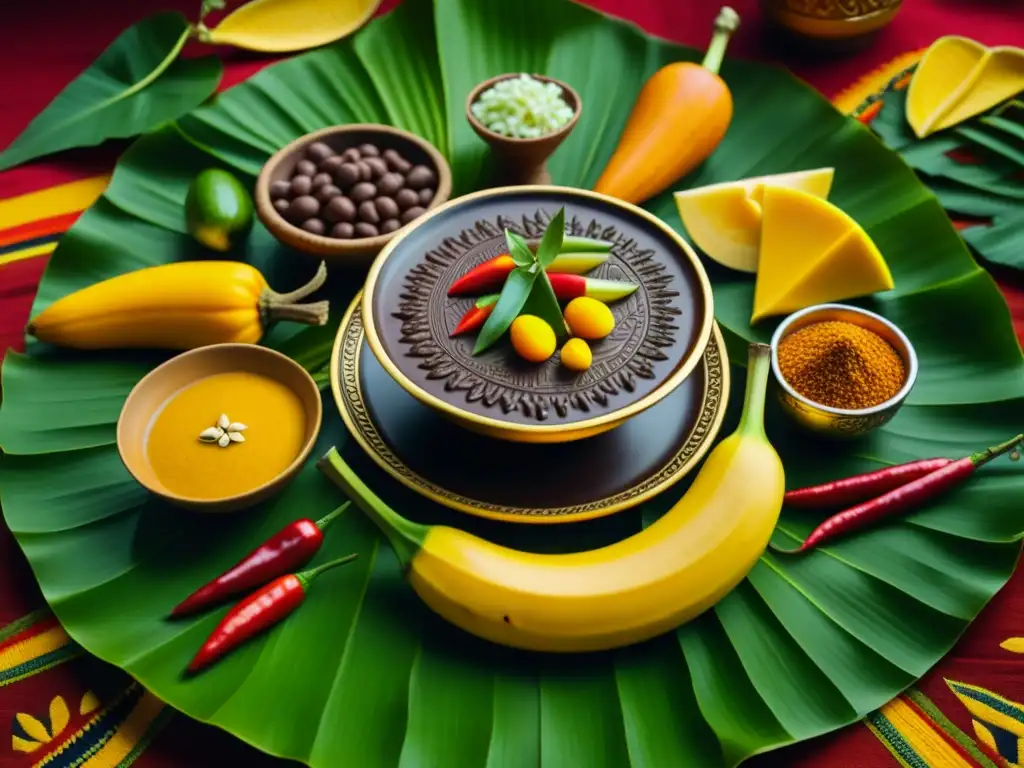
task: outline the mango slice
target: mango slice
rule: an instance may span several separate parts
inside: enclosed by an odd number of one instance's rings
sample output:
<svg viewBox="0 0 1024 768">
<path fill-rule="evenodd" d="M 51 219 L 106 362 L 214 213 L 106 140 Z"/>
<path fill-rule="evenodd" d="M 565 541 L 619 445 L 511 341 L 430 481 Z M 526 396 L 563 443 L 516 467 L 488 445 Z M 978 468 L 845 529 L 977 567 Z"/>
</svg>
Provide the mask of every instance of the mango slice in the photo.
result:
<svg viewBox="0 0 1024 768">
<path fill-rule="evenodd" d="M 762 237 L 752 320 L 753 324 L 769 316 L 786 314 L 815 304 L 839 301 L 894 288 L 893 279 L 883 257 L 865 231 L 847 214 L 832 204 L 811 194 L 798 190 L 769 186 L 764 188 Z"/>
<path fill-rule="evenodd" d="M 780 187 L 800 190 L 825 199 L 831 189 L 834 173 L 833 167 L 755 177 L 737 181 L 715 184 L 678 192 L 674 196 L 681 219 L 693 243 L 711 259 L 729 268 L 746 272 L 757 272 L 762 216 L 760 200 L 765 186 Z"/>
<path fill-rule="evenodd" d="M 224 18 L 212 29 L 200 28 L 199 37 L 204 42 L 263 52 L 292 52 L 321 46 L 338 40 L 354 32 L 373 16 L 382 0 L 253 0 L 236 9 Z"/>
<path fill-rule="evenodd" d="M 912 77 L 907 94 L 906 118 L 919 139 L 953 126 L 1003 102 L 1024 90 L 1024 49 L 1006 46 L 990 48 L 964 37 L 948 36 L 937 40 L 929 47 Z"/>
</svg>

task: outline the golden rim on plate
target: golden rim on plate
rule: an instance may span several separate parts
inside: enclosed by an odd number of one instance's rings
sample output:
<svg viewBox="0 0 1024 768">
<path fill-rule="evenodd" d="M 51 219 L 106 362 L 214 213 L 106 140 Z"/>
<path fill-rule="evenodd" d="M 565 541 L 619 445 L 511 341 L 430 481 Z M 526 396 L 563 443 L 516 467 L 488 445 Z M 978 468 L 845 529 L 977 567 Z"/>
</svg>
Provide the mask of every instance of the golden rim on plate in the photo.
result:
<svg viewBox="0 0 1024 768">
<path fill-rule="evenodd" d="M 407 392 L 421 402 L 459 421 L 480 427 L 492 434 L 520 435 L 594 434 L 597 428 L 623 421 L 657 403 L 682 383 L 702 358 L 711 337 L 714 320 L 713 297 L 710 282 L 698 257 L 688 243 L 670 227 L 652 214 L 636 206 L 606 195 L 587 190 L 551 185 L 523 185 L 488 189 L 462 196 L 430 210 L 416 221 L 414 226 L 402 231 L 384 247 L 372 264 L 362 292 L 362 321 L 367 341 L 374 355 L 391 377 Z M 601 201 L 634 216 L 644 219 L 670 238 L 689 261 L 698 279 L 704 304 L 704 310 L 694 344 L 675 371 L 647 395 L 623 407 L 589 419 L 555 425 L 517 424 L 509 421 L 471 413 L 426 391 L 406 376 L 392 360 L 384 348 L 373 320 L 373 295 L 380 272 L 387 258 L 412 233 L 436 216 L 470 201 L 492 197 L 539 193 L 560 194 Z"/>
<path fill-rule="evenodd" d="M 367 410 L 360 380 L 360 353 L 365 336 L 362 318 L 361 295 L 357 294 L 346 311 L 336 336 L 330 363 L 330 382 L 336 405 L 349 433 L 377 465 L 405 486 L 436 503 L 477 516 L 506 522 L 547 524 L 583 521 L 605 516 L 639 504 L 666 490 L 687 475 L 709 450 L 721 427 L 729 397 L 730 377 L 727 352 L 720 329 L 714 324 L 710 341 L 700 357 L 707 369 L 701 412 L 693 428 L 671 459 L 637 485 L 607 497 L 569 506 L 544 508 L 532 508 L 498 504 L 469 498 L 438 485 L 409 468 L 380 435 Z"/>
</svg>

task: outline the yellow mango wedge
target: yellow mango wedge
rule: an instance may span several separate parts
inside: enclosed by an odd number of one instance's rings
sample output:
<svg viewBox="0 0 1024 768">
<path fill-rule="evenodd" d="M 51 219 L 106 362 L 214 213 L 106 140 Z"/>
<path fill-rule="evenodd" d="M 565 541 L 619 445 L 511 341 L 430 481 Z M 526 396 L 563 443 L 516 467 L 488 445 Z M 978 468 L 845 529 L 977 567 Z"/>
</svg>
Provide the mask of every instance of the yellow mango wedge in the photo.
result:
<svg viewBox="0 0 1024 768">
<path fill-rule="evenodd" d="M 822 198 L 827 197 L 832 185 L 834 168 L 820 168 L 811 170 L 762 176 L 700 187 L 675 193 L 674 198 L 682 221 L 692 242 L 713 260 L 729 268 L 750 273 L 757 272 L 762 220 L 761 201 L 765 186 L 797 189 Z"/>
<path fill-rule="evenodd" d="M 881 254 L 865 231 L 851 217 L 834 205 L 814 195 L 798 190 L 769 186 L 764 188 L 762 205 L 763 217 L 759 266 L 757 276 L 752 324 L 770 316 L 786 314 L 817 304 L 843 300 L 891 289 L 895 286 L 890 272 Z"/>
<path fill-rule="evenodd" d="M 964 37 L 948 36 L 937 40 L 929 47 L 913 75 L 908 89 L 906 109 L 907 119 L 918 138 L 923 138 L 935 132 L 954 126 L 999 104 L 1024 90 L 1024 49 L 1006 46 L 990 48 Z"/>
<path fill-rule="evenodd" d="M 339 40 L 356 30 L 372 17 L 382 0 L 252 0 L 231 13 L 212 29 L 200 29 L 199 38 L 204 42 L 264 52 L 292 52 L 321 46 Z"/>
</svg>

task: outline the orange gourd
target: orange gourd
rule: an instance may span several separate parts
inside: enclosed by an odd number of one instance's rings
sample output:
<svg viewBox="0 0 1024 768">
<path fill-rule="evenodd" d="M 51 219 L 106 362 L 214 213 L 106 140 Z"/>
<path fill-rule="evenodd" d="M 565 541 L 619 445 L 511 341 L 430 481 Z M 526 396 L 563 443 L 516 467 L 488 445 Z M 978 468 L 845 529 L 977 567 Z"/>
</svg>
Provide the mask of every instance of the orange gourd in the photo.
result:
<svg viewBox="0 0 1024 768">
<path fill-rule="evenodd" d="M 730 35 L 739 27 L 739 15 L 732 9 L 724 6 L 715 20 L 715 32 L 702 64 L 679 62 L 664 66 L 651 76 L 644 85 L 629 117 L 617 147 L 595 186 L 595 191 L 638 204 L 661 192 L 702 163 L 717 147 L 727 131 L 733 112 L 732 96 L 727 86 L 718 73 Z"/>
</svg>

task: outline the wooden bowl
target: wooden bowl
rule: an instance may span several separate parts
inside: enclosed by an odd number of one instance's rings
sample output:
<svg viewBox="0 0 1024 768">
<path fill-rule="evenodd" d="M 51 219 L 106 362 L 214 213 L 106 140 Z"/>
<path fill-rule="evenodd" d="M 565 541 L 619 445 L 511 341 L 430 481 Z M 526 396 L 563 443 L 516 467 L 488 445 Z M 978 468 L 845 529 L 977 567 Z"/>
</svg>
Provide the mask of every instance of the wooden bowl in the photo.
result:
<svg viewBox="0 0 1024 768">
<path fill-rule="evenodd" d="M 176 356 L 156 368 L 139 381 L 126 399 L 117 423 L 117 446 L 120 457 L 131 475 L 147 490 L 173 504 L 202 512 L 233 512 L 253 505 L 281 491 L 300 469 L 316 441 L 322 418 L 322 409 L 319 388 L 305 369 L 283 354 L 257 345 L 226 343 L 201 347 Z M 305 430 L 300 449 L 290 464 L 271 480 L 238 494 L 212 499 L 190 498 L 170 491 L 161 483 L 146 456 L 146 440 L 155 417 L 168 401 L 186 387 L 208 376 L 233 372 L 250 372 L 280 382 L 293 392 L 301 402 L 305 415 Z"/>
<path fill-rule="evenodd" d="M 554 132 L 535 138 L 516 138 L 503 135 L 490 130 L 473 115 L 471 108 L 483 92 L 501 81 L 520 76 L 517 72 L 496 76 L 477 85 L 468 95 L 466 105 L 466 117 L 473 130 L 490 145 L 499 166 L 499 176 L 496 183 L 507 185 L 528 184 L 551 184 L 551 177 L 546 167 L 546 161 L 575 127 L 582 109 L 582 102 L 578 94 L 566 83 L 546 76 L 535 74 L 530 76 L 542 82 L 555 84 L 561 88 L 563 100 L 573 111 L 573 117 L 565 126 Z"/>
<path fill-rule="evenodd" d="M 811 3 L 800 0 L 761 0 L 761 8 L 770 21 L 790 35 L 821 48 L 835 47 L 845 49 L 852 45 L 869 43 L 874 34 L 890 23 L 898 11 L 903 0 L 821 0 Z"/>
<path fill-rule="evenodd" d="M 556 186 L 515 186 L 482 191 L 458 198 L 425 215 L 418 226 L 402 233 L 382 251 L 369 272 L 360 309 L 367 343 L 381 365 L 409 394 L 462 426 L 492 437 L 521 442 L 558 443 L 589 437 L 615 427 L 667 397 L 700 364 L 713 329 L 713 301 L 709 279 L 693 250 L 675 231 L 645 210 L 600 193 Z M 609 304 L 617 325 L 609 337 L 591 343 L 594 363 L 588 371 L 576 375 L 561 364 L 558 353 L 542 364 L 527 363 L 516 355 L 506 337 L 480 355 L 471 354 L 477 334 L 449 335 L 476 297 L 448 297 L 450 284 L 471 268 L 508 250 L 503 232 L 507 227 L 530 239 L 538 238 L 557 211 L 564 206 L 568 233 L 612 241 L 611 257 L 588 276 L 636 282 L 640 287 L 626 299 Z"/>
<path fill-rule="evenodd" d="M 347 240 L 312 234 L 289 222 L 273 208 L 270 197 L 270 186 L 274 181 L 290 179 L 296 164 L 304 157 L 306 148 L 313 142 L 323 142 L 339 153 L 345 149 L 364 143 L 373 143 L 382 150 L 395 149 L 414 164 L 425 164 L 436 172 L 438 182 L 436 194 L 426 209 L 433 209 L 447 201 L 451 195 L 452 179 L 450 167 L 440 151 L 423 138 L 403 130 L 382 124 L 351 124 L 331 127 L 304 135 L 281 149 L 266 162 L 257 178 L 255 196 L 257 215 L 272 234 L 288 246 L 326 261 L 341 264 L 368 263 L 393 237 L 416 223 L 418 219 L 393 232 L 372 237 Z"/>
</svg>

